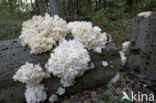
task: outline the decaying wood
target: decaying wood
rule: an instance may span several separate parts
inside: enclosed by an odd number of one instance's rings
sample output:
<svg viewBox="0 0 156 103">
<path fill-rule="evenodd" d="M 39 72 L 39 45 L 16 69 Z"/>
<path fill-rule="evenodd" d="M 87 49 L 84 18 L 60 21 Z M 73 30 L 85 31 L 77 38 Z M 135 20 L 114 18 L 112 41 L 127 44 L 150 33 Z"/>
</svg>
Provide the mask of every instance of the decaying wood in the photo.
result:
<svg viewBox="0 0 156 103">
<path fill-rule="evenodd" d="M 156 15 L 154 14 L 148 18 L 138 17 L 137 16 L 136 22 L 134 26 L 134 33 L 132 35 L 132 40 L 131 38 L 132 43 L 130 48 L 131 50 L 128 60 L 128 66 L 130 69 L 131 72 L 132 70 L 137 73 L 143 75 L 145 75 L 146 78 L 153 81 L 153 80 L 156 81 Z"/>
<path fill-rule="evenodd" d="M 76 17 L 67 16 L 63 18 L 68 22 L 75 21 L 91 21 L 92 19 L 92 17 L 91 16 L 87 16 L 77 17 Z"/>
<path fill-rule="evenodd" d="M 25 100 L 24 91 L 25 93 L 25 84 L 23 84 L 19 82 L 15 82 L 12 78 L 15 73 L 16 70 L 27 61 L 36 64 L 36 63 L 40 63 L 43 68 L 45 64 L 50 56 L 49 53 L 44 53 L 40 55 L 31 55 L 29 49 L 25 47 L 21 46 L 20 41 L 17 39 L 12 39 L 14 40 L 0 41 L 0 103 L 23 103 Z M 79 91 L 99 86 L 104 84 L 108 82 L 121 68 L 121 64 L 120 57 L 118 53 L 118 49 L 116 47 L 115 43 L 109 43 L 106 49 L 104 49 L 102 54 L 97 54 L 91 51 L 90 52 L 91 59 L 95 66 L 95 68 L 91 70 L 86 72 L 83 77 L 76 78 L 76 82 L 73 86 L 66 89 L 66 94 L 70 94 Z M 48 89 L 47 92 L 48 96 L 56 92 L 57 88 L 61 86 L 61 85 L 58 78 L 52 76 L 50 79 L 44 80 L 43 81 L 45 85 Z M 109 65 L 107 67 L 103 67 L 101 63 L 102 60 L 107 61 L 108 61 Z"/>
</svg>

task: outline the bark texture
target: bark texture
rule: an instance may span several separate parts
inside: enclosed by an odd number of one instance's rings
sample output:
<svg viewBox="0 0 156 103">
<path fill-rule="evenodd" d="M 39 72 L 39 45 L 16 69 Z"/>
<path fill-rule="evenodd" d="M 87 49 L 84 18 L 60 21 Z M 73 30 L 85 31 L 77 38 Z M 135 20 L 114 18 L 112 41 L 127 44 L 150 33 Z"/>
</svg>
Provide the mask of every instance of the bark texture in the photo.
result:
<svg viewBox="0 0 156 103">
<path fill-rule="evenodd" d="M 0 103 L 23 103 L 25 100 L 24 91 L 25 93 L 25 84 L 23 84 L 19 82 L 14 82 L 12 78 L 15 73 L 16 69 L 17 68 L 18 68 L 22 65 L 27 61 L 36 64 L 36 63 L 40 63 L 43 68 L 49 57 L 50 57 L 49 52 L 48 53 L 44 53 L 40 55 L 31 55 L 29 49 L 25 47 L 21 46 L 20 41 L 17 39 L 12 39 L 14 40 L 0 41 Z M 102 54 L 97 54 L 91 51 L 90 52 L 91 59 L 95 66 L 95 68 L 91 70 L 86 72 L 82 77 L 76 78 L 76 82 L 73 86 L 66 89 L 66 94 L 70 94 L 75 92 L 80 91 L 98 86 L 102 85 L 108 82 L 121 68 L 121 64 L 120 57 L 118 53 L 118 49 L 116 47 L 115 43 L 109 43 L 106 49 L 104 49 Z M 48 96 L 56 92 L 56 91 L 61 85 L 58 78 L 52 76 L 50 79 L 44 80 L 43 81 L 46 87 L 48 87 L 48 88 L 47 92 Z M 107 67 L 103 67 L 101 63 L 102 60 L 107 61 L 108 61 L 109 65 Z"/>
<path fill-rule="evenodd" d="M 134 29 L 134 31 L 132 35 L 130 51 L 131 51 L 128 60 L 128 67 L 130 68 L 131 72 L 132 70 L 137 73 L 143 75 L 149 80 L 156 81 L 156 17 L 155 12 L 153 15 L 148 18 L 144 18 L 138 17 L 135 22 Z"/>
</svg>

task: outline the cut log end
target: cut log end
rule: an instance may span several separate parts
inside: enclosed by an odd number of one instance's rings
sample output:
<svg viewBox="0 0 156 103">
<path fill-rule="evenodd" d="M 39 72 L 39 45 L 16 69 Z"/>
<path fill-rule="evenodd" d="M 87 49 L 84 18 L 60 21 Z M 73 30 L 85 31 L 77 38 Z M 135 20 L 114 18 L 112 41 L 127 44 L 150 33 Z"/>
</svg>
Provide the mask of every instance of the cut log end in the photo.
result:
<svg viewBox="0 0 156 103">
<path fill-rule="evenodd" d="M 138 74 L 145 75 L 146 78 L 153 81 L 153 80 L 156 81 L 156 57 L 156 37 L 156 13 L 152 13 L 148 18 L 139 17 L 139 20 L 136 20 L 136 23 L 134 25 L 134 29 L 131 40 L 130 53 L 129 57 L 128 58 L 128 66 L 130 69 L 130 71 L 134 70 L 133 71 Z"/>
</svg>

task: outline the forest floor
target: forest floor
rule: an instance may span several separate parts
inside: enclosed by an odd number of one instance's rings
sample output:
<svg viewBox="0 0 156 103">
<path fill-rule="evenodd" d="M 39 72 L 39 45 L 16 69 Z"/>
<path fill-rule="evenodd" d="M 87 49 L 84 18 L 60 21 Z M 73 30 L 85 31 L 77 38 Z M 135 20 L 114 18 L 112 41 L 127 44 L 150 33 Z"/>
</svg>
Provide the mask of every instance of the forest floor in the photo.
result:
<svg viewBox="0 0 156 103">
<path fill-rule="evenodd" d="M 124 90 L 127 93 L 131 93 L 132 91 L 136 93 L 140 92 L 141 93 L 146 94 L 150 94 L 152 93 L 153 95 L 155 91 L 156 93 L 156 88 L 154 87 L 149 87 L 151 86 L 145 83 L 139 79 L 137 78 L 141 78 L 144 76 L 140 75 L 137 75 L 133 73 L 128 73 L 128 74 L 125 72 L 120 72 L 120 76 L 119 80 L 115 83 L 113 83 L 113 85 L 115 88 L 115 89 L 112 94 L 111 97 L 112 98 L 117 98 Z M 108 89 L 105 83 L 104 85 L 99 87 L 88 90 L 83 91 L 73 94 L 65 96 L 62 97 L 55 102 L 56 103 L 97 103 L 99 102 L 98 101 L 103 99 L 103 93 Z M 71 102 L 66 102 L 68 101 L 73 101 Z M 98 103 L 103 103 L 104 102 L 100 102 Z"/>
</svg>

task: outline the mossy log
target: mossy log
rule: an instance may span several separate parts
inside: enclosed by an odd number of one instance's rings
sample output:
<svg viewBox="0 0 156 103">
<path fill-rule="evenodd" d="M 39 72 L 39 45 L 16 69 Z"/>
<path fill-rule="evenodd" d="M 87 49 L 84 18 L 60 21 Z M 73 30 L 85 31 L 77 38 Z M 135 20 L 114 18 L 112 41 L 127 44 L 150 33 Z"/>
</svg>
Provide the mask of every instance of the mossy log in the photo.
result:
<svg viewBox="0 0 156 103">
<path fill-rule="evenodd" d="M 152 15 L 147 18 L 141 17 L 137 17 L 135 21 L 133 32 L 131 40 L 130 53 L 128 59 L 128 63 L 127 63 L 130 70 L 130 71 L 134 71 L 135 73 L 140 74 L 145 76 L 147 80 L 154 81 L 155 83 L 156 79 L 156 13 L 153 13 Z"/>
<path fill-rule="evenodd" d="M 43 68 L 49 57 L 49 52 L 38 55 L 34 55 L 30 54 L 30 50 L 28 48 L 21 46 L 20 42 L 17 38 L 12 40 L 0 41 L 0 103 L 21 103 L 25 102 L 25 98 L 24 94 L 25 90 L 25 84 L 23 84 L 19 82 L 15 82 L 12 78 L 18 68 L 26 62 L 34 63 L 35 64 L 40 63 Z M 86 71 L 84 75 L 78 78 L 76 78 L 76 82 L 75 83 L 72 87 L 66 88 L 66 93 L 65 95 L 73 93 L 79 91 L 96 87 L 102 85 L 106 84 L 121 68 L 121 62 L 119 54 L 117 49 L 115 43 L 109 43 L 106 48 L 106 49 L 103 50 L 102 54 L 98 54 L 91 51 L 90 52 L 91 59 L 95 66 L 95 68 L 89 71 Z M 48 96 L 56 92 L 56 91 L 61 85 L 58 78 L 52 76 L 50 79 L 44 80 L 43 81 L 45 85 L 48 89 L 47 92 Z M 102 60 L 107 61 L 108 61 L 109 65 L 107 67 L 103 67 L 101 63 Z"/>
</svg>

